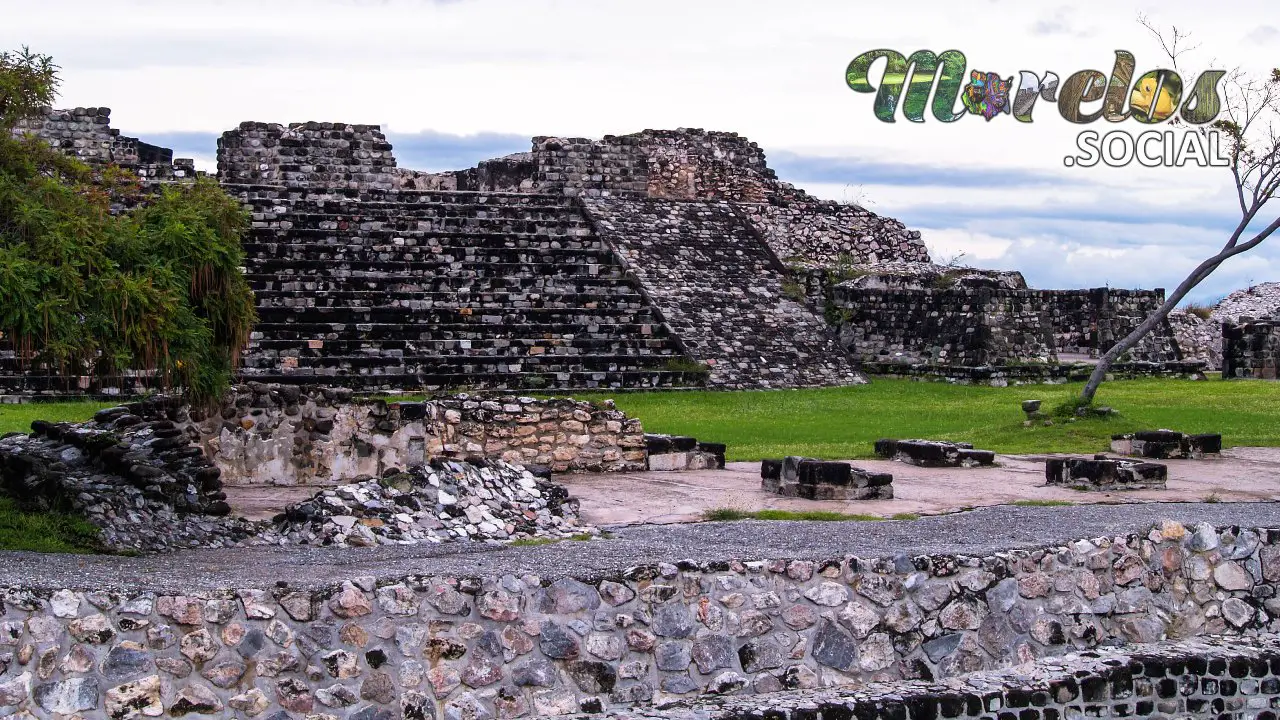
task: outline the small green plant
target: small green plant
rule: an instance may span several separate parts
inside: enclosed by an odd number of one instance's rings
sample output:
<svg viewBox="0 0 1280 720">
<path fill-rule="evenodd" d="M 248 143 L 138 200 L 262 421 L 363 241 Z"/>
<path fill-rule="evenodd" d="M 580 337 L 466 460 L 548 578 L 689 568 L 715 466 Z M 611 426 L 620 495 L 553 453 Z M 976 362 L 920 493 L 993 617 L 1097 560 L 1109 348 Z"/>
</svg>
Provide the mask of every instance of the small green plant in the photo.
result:
<svg viewBox="0 0 1280 720">
<path fill-rule="evenodd" d="M 1220 496 L 1216 493 L 1211 493 L 1202 499 L 1204 503 L 1218 503 L 1222 502 Z"/>
<path fill-rule="evenodd" d="M 949 289 L 955 287 L 959 282 L 961 274 L 959 271 L 947 270 L 942 273 L 932 281 L 931 286 L 936 289 Z"/>
<path fill-rule="evenodd" d="M 1189 302 L 1182 307 L 1182 310 L 1188 314 L 1195 316 L 1203 320 L 1210 320 L 1215 307 L 1209 305 L 1192 302 Z"/>
<path fill-rule="evenodd" d="M 804 286 L 800 283 L 792 279 L 783 280 L 782 287 L 782 294 L 789 299 L 799 302 L 807 300 L 807 293 Z"/>
<path fill-rule="evenodd" d="M 912 521 L 920 519 L 921 516 L 915 513 L 897 513 L 890 517 L 891 520 L 904 521 Z"/>
<path fill-rule="evenodd" d="M 523 538 L 512 541 L 509 545 L 513 547 L 525 547 L 549 545 L 567 541 L 580 542 L 585 542 L 597 539 L 613 539 L 613 534 L 606 532 L 602 532 L 598 535 L 583 532 L 564 538 L 549 538 L 545 537 Z"/>
<path fill-rule="evenodd" d="M 851 309 L 838 307 L 834 302 L 828 300 L 824 306 L 824 317 L 829 324 L 836 326 L 841 326 L 847 324 L 853 320 L 854 313 Z"/>
<path fill-rule="evenodd" d="M 533 538 L 521 538 L 511 542 L 509 546 L 516 547 L 521 547 L 540 546 L 553 544 L 559 542 L 557 539 L 541 537 L 535 537 Z"/>
</svg>

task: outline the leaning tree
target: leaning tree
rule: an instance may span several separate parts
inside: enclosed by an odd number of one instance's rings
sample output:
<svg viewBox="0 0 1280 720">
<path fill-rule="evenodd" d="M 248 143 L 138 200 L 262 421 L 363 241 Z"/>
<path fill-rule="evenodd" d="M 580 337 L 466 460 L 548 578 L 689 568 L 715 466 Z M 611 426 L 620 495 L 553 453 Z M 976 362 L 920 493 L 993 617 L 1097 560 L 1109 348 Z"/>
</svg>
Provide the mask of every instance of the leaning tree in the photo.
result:
<svg viewBox="0 0 1280 720">
<path fill-rule="evenodd" d="M 1267 210 L 1268 203 L 1280 193 L 1280 69 L 1274 69 L 1268 77 L 1251 77 L 1239 70 L 1227 73 L 1222 82 L 1222 113 L 1209 125 L 1188 129 L 1187 132 L 1220 132 L 1230 159 L 1229 167 L 1238 204 L 1239 220 L 1219 250 L 1201 262 L 1167 297 L 1164 303 L 1131 332 L 1103 354 L 1082 391 L 1079 400 L 1080 405 L 1091 404 L 1111 365 L 1161 324 L 1188 294 L 1227 260 L 1258 247 L 1280 228 L 1280 214 Z M 1180 56 L 1192 49 L 1186 46 L 1188 35 L 1174 27 L 1171 33 L 1162 33 L 1143 17 L 1139 20 L 1153 33 L 1178 72 Z"/>
</svg>

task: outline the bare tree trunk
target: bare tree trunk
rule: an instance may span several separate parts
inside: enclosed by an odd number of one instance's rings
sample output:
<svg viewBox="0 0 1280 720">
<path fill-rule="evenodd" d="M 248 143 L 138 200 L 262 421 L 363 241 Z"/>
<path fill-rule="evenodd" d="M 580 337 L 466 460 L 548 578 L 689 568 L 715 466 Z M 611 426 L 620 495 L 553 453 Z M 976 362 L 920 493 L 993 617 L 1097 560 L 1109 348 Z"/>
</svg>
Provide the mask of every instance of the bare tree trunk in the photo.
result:
<svg viewBox="0 0 1280 720">
<path fill-rule="evenodd" d="M 1138 343 L 1169 315 L 1187 294 L 1228 259 L 1256 247 L 1280 227 L 1280 217 L 1247 242 L 1238 245 L 1238 241 L 1259 208 L 1255 207 L 1246 213 L 1222 251 L 1204 261 L 1184 279 L 1159 309 L 1145 320 L 1127 336 L 1117 343 L 1102 356 L 1081 393 L 1080 400 L 1082 404 L 1091 404 L 1109 369 L 1119 357 Z"/>
</svg>

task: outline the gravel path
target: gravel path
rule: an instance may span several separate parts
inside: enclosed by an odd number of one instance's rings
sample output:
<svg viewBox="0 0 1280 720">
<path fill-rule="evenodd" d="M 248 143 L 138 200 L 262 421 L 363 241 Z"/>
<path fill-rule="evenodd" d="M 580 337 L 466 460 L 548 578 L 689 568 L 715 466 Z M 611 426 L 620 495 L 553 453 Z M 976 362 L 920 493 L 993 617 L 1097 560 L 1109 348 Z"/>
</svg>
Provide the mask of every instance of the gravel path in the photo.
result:
<svg viewBox="0 0 1280 720">
<path fill-rule="evenodd" d="M 617 528 L 612 539 L 528 547 L 470 544 L 391 546 L 365 549 L 337 548 L 257 548 L 184 551 L 167 555 L 132 557 L 0 553 L 0 587 L 138 590 L 177 592 L 231 588 L 272 588 L 283 581 L 294 587 L 325 588 L 354 577 L 396 578 L 411 575 L 494 576 L 533 573 L 549 579 L 569 575 L 586 580 L 614 574 L 627 567 L 664 561 L 784 558 L 829 559 L 851 554 L 866 558 L 900 554 L 979 554 L 1145 530 L 1162 519 L 1230 525 L 1280 528 L 1280 503 L 1154 503 L 1057 507 L 999 506 L 909 521 L 861 522 L 774 522 L 754 521 Z"/>
</svg>

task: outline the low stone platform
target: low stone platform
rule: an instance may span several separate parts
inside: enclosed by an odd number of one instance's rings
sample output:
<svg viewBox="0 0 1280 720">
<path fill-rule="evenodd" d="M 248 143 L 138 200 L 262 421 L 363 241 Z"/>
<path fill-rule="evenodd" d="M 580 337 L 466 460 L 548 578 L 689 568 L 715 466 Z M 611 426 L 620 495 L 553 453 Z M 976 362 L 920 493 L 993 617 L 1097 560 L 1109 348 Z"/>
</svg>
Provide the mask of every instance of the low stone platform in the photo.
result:
<svg viewBox="0 0 1280 720">
<path fill-rule="evenodd" d="M 1100 455 L 1093 458 L 1052 458 L 1046 461 L 1046 479 L 1048 484 L 1064 486 L 1079 490 L 1101 491 L 1120 490 L 1165 489 L 1169 470 L 1166 465 L 1119 459 L 1113 459 Z"/>
<path fill-rule="evenodd" d="M 993 451 L 974 449 L 973 444 L 915 439 L 900 440 L 890 439 L 880 439 L 875 442 L 875 451 L 878 456 L 921 467 L 974 467 L 995 465 L 995 455 Z"/>
<path fill-rule="evenodd" d="M 1162 429 L 1156 430 L 1114 435 L 1111 442 L 1112 451 L 1116 454 L 1154 459 L 1171 459 L 1175 458 L 1202 459 L 1206 457 L 1219 457 L 1222 451 L 1222 436 L 1218 434 L 1197 434 L 1191 435 L 1175 431 Z"/>
<path fill-rule="evenodd" d="M 761 465 L 761 489 L 787 497 L 796 497 L 812 500 L 860 500 L 893 499 L 892 475 L 887 473 L 875 473 L 855 467 L 848 463 L 790 456 L 780 460 L 764 460 Z"/>
<path fill-rule="evenodd" d="M 725 465 L 726 445 L 718 443 L 703 443 L 692 437 L 657 434 L 645 434 L 646 458 L 646 469 L 653 471 L 677 471 L 711 469 L 723 469 Z"/>
</svg>

